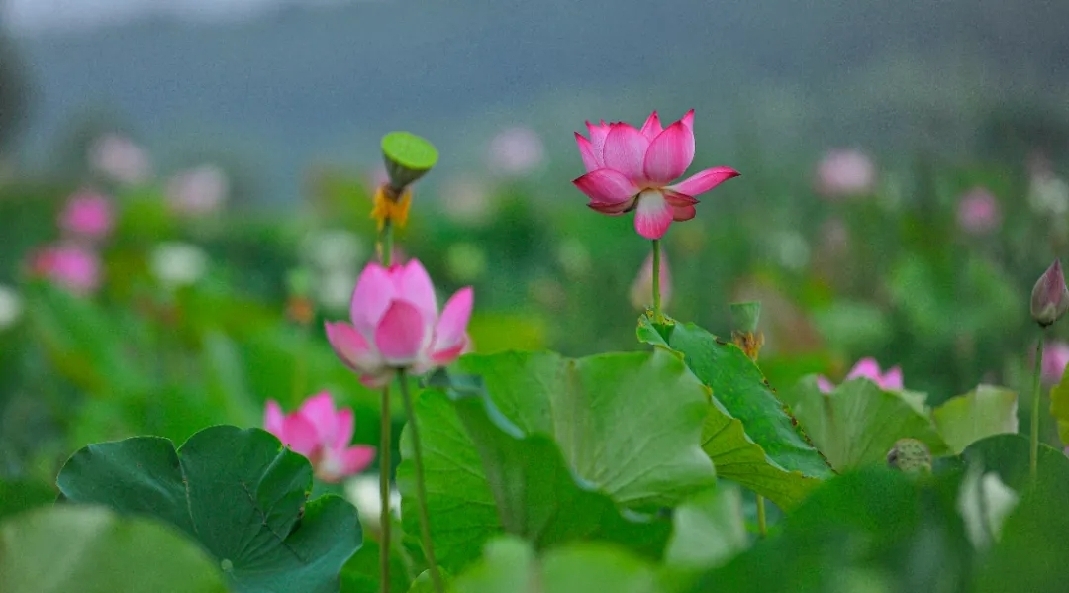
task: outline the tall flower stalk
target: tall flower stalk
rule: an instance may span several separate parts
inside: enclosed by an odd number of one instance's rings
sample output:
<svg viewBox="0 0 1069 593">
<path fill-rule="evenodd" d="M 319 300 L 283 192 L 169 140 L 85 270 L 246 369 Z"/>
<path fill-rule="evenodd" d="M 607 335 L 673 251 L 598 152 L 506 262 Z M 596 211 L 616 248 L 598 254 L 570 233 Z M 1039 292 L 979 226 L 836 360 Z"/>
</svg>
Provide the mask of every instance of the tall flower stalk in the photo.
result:
<svg viewBox="0 0 1069 593">
<path fill-rule="evenodd" d="M 1046 330 L 1069 310 L 1069 288 L 1066 284 L 1060 261 L 1056 259 L 1039 278 L 1033 288 L 1030 300 L 1030 313 L 1034 321 L 1039 325 L 1041 334 L 1038 338 L 1035 355 L 1032 396 L 1032 410 L 1030 428 L 1030 475 L 1033 480 L 1037 478 L 1042 366 L 1043 350 Z"/>
</svg>

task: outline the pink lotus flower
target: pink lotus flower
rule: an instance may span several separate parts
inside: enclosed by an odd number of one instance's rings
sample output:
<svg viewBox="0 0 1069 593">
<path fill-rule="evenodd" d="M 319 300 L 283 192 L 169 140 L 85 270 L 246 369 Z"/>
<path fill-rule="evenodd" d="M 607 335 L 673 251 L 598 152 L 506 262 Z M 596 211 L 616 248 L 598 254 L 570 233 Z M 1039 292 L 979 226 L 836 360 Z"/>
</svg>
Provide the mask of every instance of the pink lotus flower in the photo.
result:
<svg viewBox="0 0 1069 593">
<path fill-rule="evenodd" d="M 94 251 L 75 245 L 61 245 L 45 247 L 34 254 L 31 261 L 31 273 L 37 276 L 44 277 L 76 294 L 83 295 L 92 293 L 99 287 L 102 273 L 99 257 Z"/>
<path fill-rule="evenodd" d="M 828 151 L 817 170 L 817 190 L 828 198 L 835 198 L 853 196 L 872 192 L 876 183 L 876 169 L 870 158 L 863 152 L 853 149 L 840 149 Z"/>
<path fill-rule="evenodd" d="M 542 141 L 534 130 L 526 127 L 518 126 L 504 130 L 494 137 L 489 146 L 487 157 L 488 165 L 492 171 L 503 173 L 507 175 L 521 176 L 529 173 L 541 164 L 544 157 L 544 151 Z"/>
<path fill-rule="evenodd" d="M 878 363 L 874 358 L 867 357 L 858 361 L 847 375 L 845 381 L 857 378 L 867 378 L 885 391 L 903 390 L 903 378 L 901 368 L 897 366 L 888 369 L 886 373 L 882 372 Z M 835 387 L 825 376 L 817 376 L 817 382 L 820 390 L 825 393 L 832 391 Z"/>
<path fill-rule="evenodd" d="M 634 228 L 642 237 L 653 240 L 660 239 L 672 223 L 690 220 L 696 215 L 697 196 L 710 190 L 726 180 L 739 175 L 734 169 L 722 166 L 705 169 L 678 183 L 668 185 L 684 173 L 694 159 L 695 145 L 693 130 L 694 110 L 690 110 L 678 121 L 663 130 L 656 111 L 651 114 L 640 130 L 622 122 L 594 125 L 587 122 L 590 138 L 575 134 L 578 147 L 587 173 L 574 180 L 574 184 L 591 199 L 588 207 L 605 214 L 617 216 L 635 210 Z"/>
<path fill-rule="evenodd" d="M 1041 378 L 1044 383 L 1050 385 L 1056 384 L 1060 382 L 1067 365 L 1069 365 L 1069 344 L 1062 342 L 1048 342 L 1044 344 L 1042 367 L 1041 365 Z"/>
<path fill-rule="evenodd" d="M 90 240 L 99 240 L 107 237 L 113 228 L 114 218 L 111 201 L 104 195 L 94 192 L 83 190 L 72 195 L 68 200 L 58 219 L 58 225 L 65 233 Z"/>
<path fill-rule="evenodd" d="M 312 463 L 316 476 L 326 482 L 336 483 L 345 477 L 359 472 L 370 464 L 375 457 L 376 449 L 371 446 L 361 445 L 349 446 L 354 430 L 354 419 L 352 411 L 348 409 L 336 410 L 331 394 L 323 392 L 306 400 L 296 412 L 286 416 L 274 400 L 269 400 L 266 405 L 264 420 L 264 429 L 277 437 L 284 445 L 308 458 Z"/>
<path fill-rule="evenodd" d="M 152 175 L 152 167 L 148 157 L 144 150 L 127 137 L 117 134 L 108 134 L 96 140 L 90 148 L 88 158 L 93 168 L 107 175 L 116 181 L 126 184 L 137 184 L 145 181 Z"/>
<path fill-rule="evenodd" d="M 958 204 L 957 219 L 959 227 L 967 233 L 975 235 L 982 235 L 998 229 L 1002 221 L 1001 213 L 998 201 L 995 195 L 985 188 L 978 187 L 971 190 L 962 196 Z"/>
<path fill-rule="evenodd" d="M 652 252 L 646 258 L 639 271 L 631 287 L 631 301 L 634 307 L 640 310 L 652 303 L 652 285 L 653 275 Z M 666 254 L 662 252 L 660 261 L 659 280 L 661 303 L 662 308 L 667 308 L 672 293 L 671 278 Z"/>
<path fill-rule="evenodd" d="M 350 303 L 350 322 L 326 323 L 327 337 L 340 359 L 359 376 L 362 382 L 369 387 L 383 386 L 391 380 L 397 369 L 408 369 L 415 373 L 423 373 L 433 368 L 450 364 L 465 350 L 469 341 L 466 331 L 473 304 L 473 292 L 470 286 L 460 289 L 450 298 L 439 315 L 436 292 L 430 277 L 417 258 L 407 263 L 386 268 L 376 262 L 367 263 L 357 282 Z"/>
<path fill-rule="evenodd" d="M 228 198 L 230 187 L 229 179 L 222 169 L 213 165 L 202 165 L 175 175 L 167 182 L 166 191 L 168 202 L 172 210 L 181 214 L 195 216 L 213 213 L 219 210 Z"/>
</svg>

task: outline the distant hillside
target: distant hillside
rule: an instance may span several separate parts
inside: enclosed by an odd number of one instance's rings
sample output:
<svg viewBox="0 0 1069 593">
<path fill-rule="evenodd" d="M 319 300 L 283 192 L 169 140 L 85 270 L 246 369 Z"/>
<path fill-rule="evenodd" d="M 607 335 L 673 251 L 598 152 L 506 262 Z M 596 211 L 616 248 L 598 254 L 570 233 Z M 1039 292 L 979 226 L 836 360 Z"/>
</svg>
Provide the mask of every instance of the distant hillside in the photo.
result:
<svg viewBox="0 0 1069 593">
<path fill-rule="evenodd" d="M 537 123 L 556 146 L 565 146 L 584 117 L 638 117 L 648 105 L 677 110 L 695 104 L 708 113 L 708 132 L 731 136 L 744 121 L 761 130 L 773 124 L 789 130 L 769 140 L 798 142 L 905 141 L 930 122 L 961 119 L 1003 102 L 1038 107 L 1064 105 L 1069 77 L 1069 37 L 1063 33 L 1069 10 L 1061 1 L 839 0 L 817 3 L 604 0 L 586 1 L 453 0 L 433 3 L 361 3 L 328 10 L 290 10 L 240 25 L 200 26 L 155 21 L 73 37 L 30 38 L 17 40 L 38 92 L 25 142 L 27 154 L 40 156 L 55 146 L 61 132 L 82 110 L 104 107 L 125 119 L 157 150 L 174 162 L 192 158 L 198 145 L 235 152 L 264 176 L 264 193 L 273 200 L 286 199 L 298 190 L 300 170 L 319 156 L 352 163 L 375 158 L 375 138 L 398 126 L 418 130 L 470 161 L 493 125 L 515 119 Z M 906 113 L 915 109 L 931 111 L 919 121 Z"/>
</svg>

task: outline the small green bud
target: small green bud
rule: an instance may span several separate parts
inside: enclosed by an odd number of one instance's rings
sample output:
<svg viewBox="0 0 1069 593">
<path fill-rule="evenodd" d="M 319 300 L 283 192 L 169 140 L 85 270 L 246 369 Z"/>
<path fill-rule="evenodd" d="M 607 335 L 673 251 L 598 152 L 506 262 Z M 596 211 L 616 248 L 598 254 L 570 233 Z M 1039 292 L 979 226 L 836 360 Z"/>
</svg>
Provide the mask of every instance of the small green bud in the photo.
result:
<svg viewBox="0 0 1069 593">
<path fill-rule="evenodd" d="M 406 187 L 422 177 L 434 167 L 438 159 L 438 152 L 432 143 L 423 138 L 407 132 L 392 132 L 383 137 L 381 144 L 385 164 L 391 187 L 395 192 L 399 193 Z"/>
<path fill-rule="evenodd" d="M 756 332 L 761 311 L 761 303 L 757 301 L 731 303 L 729 306 L 733 324 L 736 331 L 752 334 Z"/>
<path fill-rule="evenodd" d="M 1032 289 L 1030 304 L 1030 312 L 1033 319 L 1042 327 L 1048 327 L 1064 315 L 1069 308 L 1069 287 L 1067 287 L 1059 259 L 1056 259 L 1040 277 Z"/>
<path fill-rule="evenodd" d="M 929 450 L 925 444 L 915 439 L 906 438 L 897 441 L 887 455 L 887 461 L 890 466 L 909 474 L 927 474 L 931 472 L 932 462 L 932 457 Z"/>
</svg>

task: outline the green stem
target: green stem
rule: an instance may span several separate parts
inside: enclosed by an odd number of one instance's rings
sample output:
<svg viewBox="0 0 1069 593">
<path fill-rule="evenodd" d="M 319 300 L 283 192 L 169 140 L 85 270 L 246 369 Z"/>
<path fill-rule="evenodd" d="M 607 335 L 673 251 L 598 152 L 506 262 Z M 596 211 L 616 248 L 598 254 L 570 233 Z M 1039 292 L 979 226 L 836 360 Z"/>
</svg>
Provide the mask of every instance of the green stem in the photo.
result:
<svg viewBox="0 0 1069 593">
<path fill-rule="evenodd" d="M 1043 340 L 1044 336 L 1042 333 L 1037 342 L 1035 357 L 1035 363 L 1033 381 L 1033 390 L 1032 411 L 1030 429 L 1030 476 L 1035 481 L 1037 474 L 1037 465 L 1039 434 L 1039 425 L 1041 390 L 1041 378 L 1043 351 Z"/>
<path fill-rule="evenodd" d="M 760 536 L 763 538 L 767 536 L 766 512 L 765 507 L 765 500 L 763 496 L 757 494 L 756 499 L 758 524 Z"/>
<path fill-rule="evenodd" d="M 414 411 L 412 399 L 407 383 L 407 373 L 402 368 L 398 373 L 399 380 L 412 440 L 416 479 L 417 495 L 417 504 L 419 511 L 423 545 L 436 593 L 445 593 L 434 551 L 430 528 L 430 518 L 428 512 L 422 449 L 417 420 Z"/>
<path fill-rule="evenodd" d="M 660 275 L 661 256 L 660 251 L 660 241 L 655 238 L 652 242 L 652 290 L 654 317 L 656 321 L 661 319 L 661 298 Z"/>
<path fill-rule="evenodd" d="M 391 458 L 391 422 L 389 385 L 382 390 L 380 418 L 380 466 L 379 470 L 380 518 L 380 580 L 382 593 L 389 593 L 390 587 L 390 549 L 391 527 L 390 488 Z"/>
<path fill-rule="evenodd" d="M 381 254 L 380 255 L 383 266 L 388 267 L 391 265 L 394 239 L 394 228 L 391 220 L 387 218 L 384 222 L 384 226 L 381 232 L 380 237 Z"/>
</svg>

